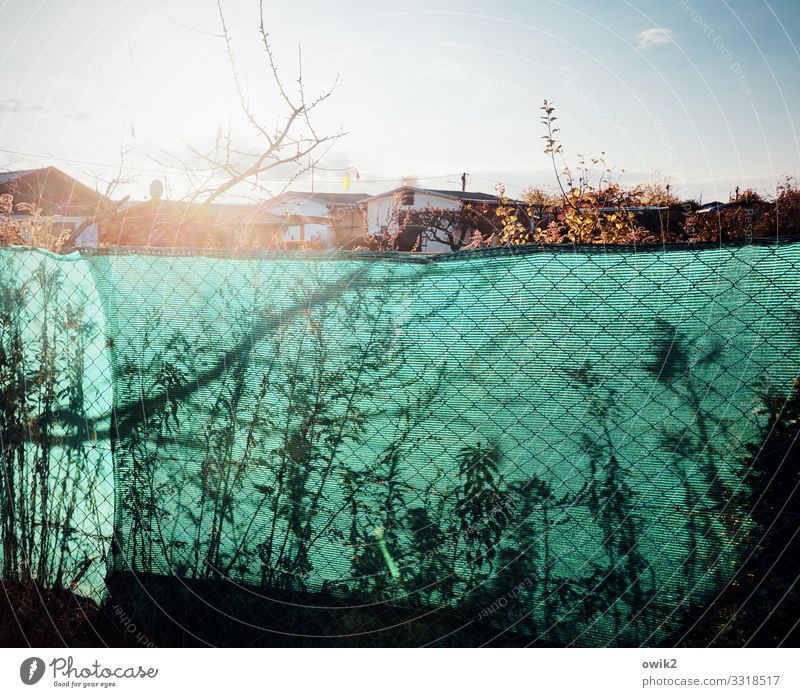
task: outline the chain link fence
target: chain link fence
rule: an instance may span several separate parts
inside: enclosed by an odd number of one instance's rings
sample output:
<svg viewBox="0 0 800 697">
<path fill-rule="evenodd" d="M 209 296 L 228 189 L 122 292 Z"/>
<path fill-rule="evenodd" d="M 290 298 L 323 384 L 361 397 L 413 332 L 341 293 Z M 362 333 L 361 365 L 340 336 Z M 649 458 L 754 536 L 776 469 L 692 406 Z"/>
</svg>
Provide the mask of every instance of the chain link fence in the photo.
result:
<svg viewBox="0 0 800 697">
<path fill-rule="evenodd" d="M 356 253 L 235 255 L 92 250 L 60 258 L 37 250 L 0 249 L 0 429 L 3 475 L 0 487 L 3 579 L 35 579 L 101 599 L 108 571 L 152 574 L 194 582 L 226 580 L 257 593 L 297 592 L 369 608 L 423 612 L 453 607 L 465 624 L 478 623 L 552 645 L 654 645 L 681 626 L 690 612 L 726 587 L 756 546 L 749 464 L 764 437 L 766 395 L 788 397 L 800 365 L 800 243 L 752 244 L 703 248 L 507 248 L 433 256 Z"/>
</svg>

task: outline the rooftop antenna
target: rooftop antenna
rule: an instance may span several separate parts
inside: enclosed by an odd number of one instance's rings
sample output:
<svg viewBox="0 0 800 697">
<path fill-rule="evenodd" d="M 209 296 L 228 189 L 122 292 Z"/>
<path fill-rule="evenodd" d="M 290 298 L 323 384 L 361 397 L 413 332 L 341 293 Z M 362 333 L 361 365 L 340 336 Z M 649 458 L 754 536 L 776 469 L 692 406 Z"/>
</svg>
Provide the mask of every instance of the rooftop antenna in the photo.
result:
<svg viewBox="0 0 800 697">
<path fill-rule="evenodd" d="M 154 179 L 151 183 L 149 188 L 150 196 L 151 200 L 157 201 L 161 199 L 164 191 L 164 185 L 160 179 Z"/>
</svg>

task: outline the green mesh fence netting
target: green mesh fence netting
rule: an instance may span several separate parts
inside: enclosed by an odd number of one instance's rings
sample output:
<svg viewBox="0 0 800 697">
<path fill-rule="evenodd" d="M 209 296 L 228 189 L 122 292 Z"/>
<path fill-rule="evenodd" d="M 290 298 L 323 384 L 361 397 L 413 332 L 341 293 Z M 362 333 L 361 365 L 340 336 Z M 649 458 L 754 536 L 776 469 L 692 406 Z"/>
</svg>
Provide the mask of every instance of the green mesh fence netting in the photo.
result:
<svg viewBox="0 0 800 697">
<path fill-rule="evenodd" d="M 0 249 L 0 468 L 0 535 L 2 542 L 0 577 L 4 580 L 38 579 L 62 587 L 71 587 L 85 595 L 98 597 L 103 587 L 106 557 L 113 530 L 113 471 L 110 442 L 107 437 L 112 401 L 112 372 L 105 347 L 104 316 L 89 269 L 80 255 L 56 256 L 37 250 Z"/>
<path fill-rule="evenodd" d="M 748 450 L 763 436 L 760 406 L 766 390 L 789 392 L 800 365 L 800 244 L 754 244 L 733 247 L 634 251 L 626 248 L 485 250 L 433 257 L 362 254 L 270 255 L 252 257 L 100 252 L 57 258 L 36 251 L 2 250 L 2 304 L 3 574 L 20 573 L 25 560 L 37 560 L 34 575 L 89 585 L 109 568 L 198 579 L 227 579 L 261 589 L 324 593 L 355 602 L 418 608 L 459 607 L 461 616 L 552 643 L 577 645 L 646 645 L 674 630 L 688 610 L 724 587 L 752 549 L 748 511 L 740 502 Z"/>
</svg>

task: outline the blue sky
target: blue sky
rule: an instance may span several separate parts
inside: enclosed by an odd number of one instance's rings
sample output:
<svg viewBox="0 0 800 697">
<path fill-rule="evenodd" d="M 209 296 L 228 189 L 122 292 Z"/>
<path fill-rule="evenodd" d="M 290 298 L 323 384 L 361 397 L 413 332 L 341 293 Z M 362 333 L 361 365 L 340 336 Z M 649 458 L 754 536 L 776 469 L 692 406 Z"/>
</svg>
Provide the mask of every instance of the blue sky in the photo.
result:
<svg viewBox="0 0 800 697">
<path fill-rule="evenodd" d="M 324 89 L 338 74 L 337 89 L 319 113 L 316 125 L 325 132 L 348 131 L 320 161 L 314 178 L 317 189 L 342 190 L 342 173 L 321 170 L 354 167 L 351 189 L 373 193 L 395 187 L 401 176 L 416 176 L 423 186 L 458 188 L 458 172 L 470 172 L 469 189 L 491 191 L 501 181 L 514 193 L 527 186 L 554 184 L 542 146 L 539 108 L 544 97 L 556 104 L 564 147 L 571 160 L 604 152 L 626 181 L 668 176 L 682 195 L 724 199 L 736 184 L 770 192 L 784 176 L 800 174 L 800 139 L 794 117 L 800 110 L 800 4 L 793 0 L 538 0 L 526 2 L 302 1 L 264 3 L 277 56 L 287 76 L 294 72 L 298 44 L 302 44 L 308 92 Z M 126 162 L 133 180 L 119 191 L 143 199 L 150 179 L 165 178 L 174 197 L 182 192 L 182 177 L 168 166 L 185 152 L 185 143 L 203 147 L 213 142 L 220 125 L 246 150 L 256 143 L 239 115 L 213 0 L 124 2 L 0 0 L 0 166 L 13 168 L 53 164 L 89 182 L 110 177 L 121 146 L 133 149 Z M 268 123 L 276 114 L 258 42 L 258 2 L 238 0 L 224 4 L 241 74 L 253 105 Z M 309 189 L 307 174 L 293 188 Z"/>
</svg>

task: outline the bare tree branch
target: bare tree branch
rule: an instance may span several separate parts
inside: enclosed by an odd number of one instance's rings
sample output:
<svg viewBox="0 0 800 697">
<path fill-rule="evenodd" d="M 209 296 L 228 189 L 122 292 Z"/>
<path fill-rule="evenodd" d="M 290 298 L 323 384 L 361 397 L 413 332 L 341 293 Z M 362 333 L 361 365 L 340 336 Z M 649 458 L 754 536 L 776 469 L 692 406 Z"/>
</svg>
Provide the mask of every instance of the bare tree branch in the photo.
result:
<svg viewBox="0 0 800 697">
<path fill-rule="evenodd" d="M 190 198 L 190 202 L 202 200 L 196 213 L 201 214 L 206 207 L 248 179 L 256 179 L 267 171 L 293 164 L 298 168 L 287 180 L 287 186 L 308 168 L 300 163 L 327 144 L 328 148 L 343 135 L 342 130 L 333 135 L 320 135 L 312 124 L 310 112 L 330 97 L 337 83 L 338 77 L 331 88 L 310 101 L 306 100 L 302 62 L 302 51 L 298 48 L 298 95 L 295 99 L 289 94 L 281 77 L 273 52 L 265 22 L 263 0 L 259 4 L 259 32 L 266 55 L 270 75 L 277 91 L 286 106 L 286 114 L 278 118 L 273 132 L 258 118 L 247 99 L 237 67 L 231 37 L 222 7 L 221 0 L 217 0 L 217 7 L 222 27 L 222 34 L 234 84 L 242 111 L 247 121 L 264 142 L 256 154 L 232 150 L 229 137 L 225 160 L 220 159 L 217 147 L 210 153 L 204 153 L 200 149 L 189 146 L 189 150 L 200 162 L 226 174 L 228 178 L 215 186 L 196 188 Z M 251 163 L 238 165 L 230 160 L 232 152 L 243 158 L 254 157 Z M 311 135 L 298 134 L 297 129 L 299 123 L 303 123 Z"/>
</svg>

